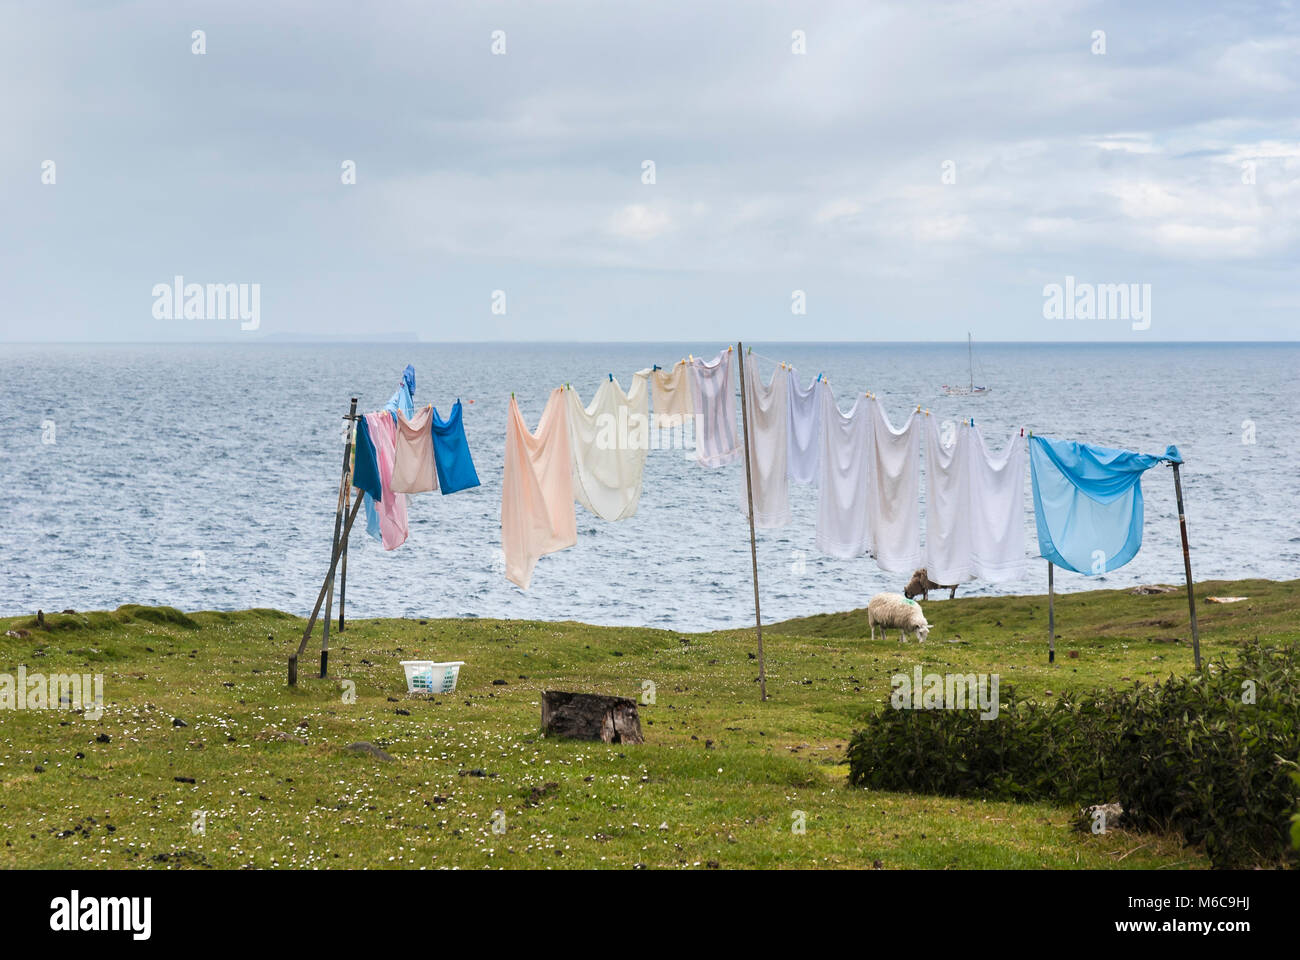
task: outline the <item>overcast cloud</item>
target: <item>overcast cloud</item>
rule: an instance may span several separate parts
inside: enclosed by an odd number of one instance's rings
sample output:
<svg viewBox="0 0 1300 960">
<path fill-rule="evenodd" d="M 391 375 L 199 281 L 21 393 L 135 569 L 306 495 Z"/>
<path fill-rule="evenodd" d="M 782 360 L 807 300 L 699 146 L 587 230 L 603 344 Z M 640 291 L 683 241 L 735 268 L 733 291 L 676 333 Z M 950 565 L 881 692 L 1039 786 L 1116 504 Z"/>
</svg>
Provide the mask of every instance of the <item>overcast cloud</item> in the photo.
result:
<svg viewBox="0 0 1300 960">
<path fill-rule="evenodd" d="M 4 292 L 0 340 L 120 340 L 409 332 L 424 339 L 817 340 L 1013 339 L 1294 339 L 1300 327 L 1300 15 L 1294 3 L 1073 3 L 1069 2 L 739 3 L 185 3 L 5 3 L 0 9 L 0 277 Z M 241 334 L 237 320 L 155 318 L 151 288 L 179 274 L 189 283 L 260 283 L 260 330 Z M 1127 320 L 1044 320 L 1044 285 L 1077 282 L 1151 284 L 1151 329 L 1137 333 Z M 807 315 L 791 314 L 794 290 L 806 292 Z M 356 184 L 340 182 L 344 161 L 356 163 Z M 204 30 L 206 54 L 193 54 L 193 30 Z M 794 30 L 806 35 L 806 54 L 792 52 Z M 505 315 L 491 312 L 496 290 L 505 291 Z M 496 30 L 505 31 L 505 55 L 491 51 Z M 642 183 L 645 160 L 655 162 L 655 184 Z M 56 182 L 41 182 L 52 159 Z"/>
</svg>

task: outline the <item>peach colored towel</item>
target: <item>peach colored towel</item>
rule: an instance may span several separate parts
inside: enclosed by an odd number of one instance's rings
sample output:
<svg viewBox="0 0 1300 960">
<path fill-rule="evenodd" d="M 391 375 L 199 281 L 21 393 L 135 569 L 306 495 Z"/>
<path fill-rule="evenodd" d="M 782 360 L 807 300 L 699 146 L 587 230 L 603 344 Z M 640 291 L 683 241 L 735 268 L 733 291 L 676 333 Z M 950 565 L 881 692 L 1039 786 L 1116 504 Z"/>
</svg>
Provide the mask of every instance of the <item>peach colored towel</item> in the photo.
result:
<svg viewBox="0 0 1300 960">
<path fill-rule="evenodd" d="M 378 470 L 382 485 L 382 499 L 375 504 L 379 519 L 382 546 L 387 550 L 393 550 L 404 543 L 408 535 L 408 525 L 405 495 L 391 490 L 391 478 L 397 429 L 391 414 L 387 410 L 365 415 L 370 437 L 375 447 Z"/>
<path fill-rule="evenodd" d="M 660 427 L 682 423 L 691 418 L 694 413 L 690 371 L 685 360 L 680 360 L 670 369 L 659 369 L 654 371 L 651 380 L 654 415 Z"/>
<path fill-rule="evenodd" d="M 504 464 L 501 518 L 501 539 L 507 579 L 524 589 L 528 588 L 536 563 L 542 555 L 576 544 L 576 518 L 566 405 L 563 387 L 551 393 L 535 434 L 528 431 L 513 394 L 509 403 Z"/>
<path fill-rule="evenodd" d="M 409 421 L 399 410 L 391 485 L 396 492 L 411 494 L 438 490 L 431 428 L 432 406 L 426 406 L 415 413 Z"/>
</svg>

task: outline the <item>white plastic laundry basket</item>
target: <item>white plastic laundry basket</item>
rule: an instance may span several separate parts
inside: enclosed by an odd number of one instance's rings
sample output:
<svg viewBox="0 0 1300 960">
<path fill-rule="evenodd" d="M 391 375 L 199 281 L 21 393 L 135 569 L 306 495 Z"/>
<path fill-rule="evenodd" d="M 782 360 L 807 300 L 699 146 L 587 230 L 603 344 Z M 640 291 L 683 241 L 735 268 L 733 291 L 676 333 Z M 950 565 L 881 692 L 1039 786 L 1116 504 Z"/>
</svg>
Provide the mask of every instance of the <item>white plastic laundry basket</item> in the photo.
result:
<svg viewBox="0 0 1300 960">
<path fill-rule="evenodd" d="M 464 661 L 442 662 L 415 660 L 400 662 L 405 671 L 408 690 L 409 694 L 422 694 L 427 695 L 453 692 L 457 684 L 460 667 L 464 665 Z"/>
</svg>

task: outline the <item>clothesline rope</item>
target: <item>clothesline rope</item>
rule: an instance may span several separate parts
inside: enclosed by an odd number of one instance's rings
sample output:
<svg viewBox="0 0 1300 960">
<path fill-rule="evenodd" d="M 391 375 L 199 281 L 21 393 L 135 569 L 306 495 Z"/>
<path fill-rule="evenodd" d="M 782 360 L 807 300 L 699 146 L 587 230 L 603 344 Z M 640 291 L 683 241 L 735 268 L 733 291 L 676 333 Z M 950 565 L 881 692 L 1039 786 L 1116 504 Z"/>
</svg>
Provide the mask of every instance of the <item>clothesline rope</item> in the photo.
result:
<svg viewBox="0 0 1300 960">
<path fill-rule="evenodd" d="M 747 349 L 753 356 L 786 370 L 796 371 L 796 367 L 787 361 L 780 361 L 756 351 L 752 347 Z M 831 381 L 829 376 L 819 372 L 814 382 L 824 382 L 830 385 Z M 863 395 L 870 399 L 878 399 L 874 392 L 864 390 Z M 921 405 L 917 405 L 917 412 L 922 412 L 928 416 L 932 413 L 929 409 L 923 409 Z"/>
</svg>

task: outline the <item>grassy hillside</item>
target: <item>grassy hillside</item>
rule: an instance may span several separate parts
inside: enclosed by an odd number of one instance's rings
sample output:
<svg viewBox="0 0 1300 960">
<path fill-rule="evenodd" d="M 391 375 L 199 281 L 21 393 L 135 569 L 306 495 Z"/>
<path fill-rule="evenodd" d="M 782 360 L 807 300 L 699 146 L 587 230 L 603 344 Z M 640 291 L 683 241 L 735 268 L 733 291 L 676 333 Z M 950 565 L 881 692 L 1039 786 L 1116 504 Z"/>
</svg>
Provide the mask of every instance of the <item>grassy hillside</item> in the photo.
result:
<svg viewBox="0 0 1300 960">
<path fill-rule="evenodd" d="M 866 791 L 846 787 L 842 751 L 857 717 L 885 704 L 891 673 L 913 669 L 993 673 L 1032 696 L 1046 698 L 1068 689 L 1147 682 L 1192 668 L 1185 596 L 1100 591 L 1057 598 L 1057 664 L 1046 663 L 1046 597 L 932 600 L 925 608 L 934 629 L 926 645 L 868 638 L 864 610 L 806 618 L 765 628 L 769 702 L 759 703 L 753 630 L 695 634 L 562 623 L 485 620 L 358 620 L 332 642 L 331 678 L 321 681 L 304 661 L 297 689 L 286 687 L 286 657 L 301 635 L 303 620 L 270 610 L 184 614 L 169 608 L 123 607 L 111 612 L 48 615 L 45 630 L 31 617 L 0 619 L 0 648 L 0 673 L 103 673 L 105 712 L 96 720 L 63 709 L 0 712 L 0 866 L 9 867 L 667 867 L 1204 867 L 1206 859 L 1171 836 L 1073 833 L 1070 809 Z M 1300 582 L 1239 581 L 1198 584 L 1197 595 L 1248 595 L 1243 604 L 1199 606 L 1204 656 L 1222 654 L 1249 637 L 1299 638 Z M 538 735 L 542 689 L 579 689 L 639 697 L 644 679 L 655 683 L 655 704 L 640 707 L 646 744 L 633 746 L 550 740 Z M 406 696 L 400 659 L 467 660 L 456 693 L 427 700 Z M 357 740 L 377 744 L 392 760 L 344 749 Z"/>
</svg>

